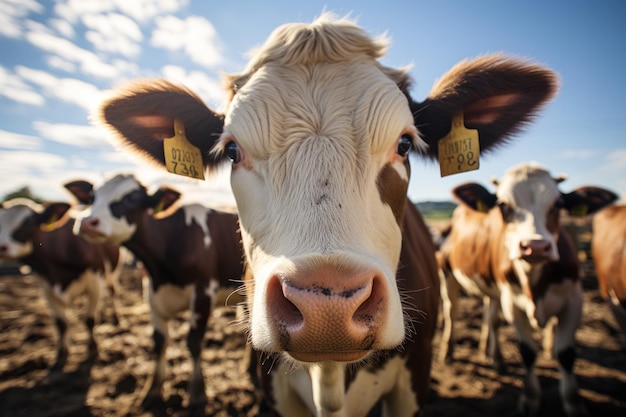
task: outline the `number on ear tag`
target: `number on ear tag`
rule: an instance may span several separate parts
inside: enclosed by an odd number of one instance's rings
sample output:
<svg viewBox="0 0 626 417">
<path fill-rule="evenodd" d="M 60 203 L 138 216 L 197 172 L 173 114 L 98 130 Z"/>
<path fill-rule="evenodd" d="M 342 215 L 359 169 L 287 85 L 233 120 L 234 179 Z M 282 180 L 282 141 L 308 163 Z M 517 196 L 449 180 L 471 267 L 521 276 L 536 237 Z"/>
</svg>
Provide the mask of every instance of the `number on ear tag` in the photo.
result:
<svg viewBox="0 0 626 417">
<path fill-rule="evenodd" d="M 201 153 L 199 149 L 188 141 L 185 135 L 184 124 L 180 119 L 175 119 L 174 124 L 174 137 L 170 138 L 165 138 L 163 142 L 165 161 L 167 170 L 172 173 L 180 175 L 203 180 L 204 178 L 204 171 Z"/>
<path fill-rule="evenodd" d="M 442 177 L 468 171 L 479 169 L 479 162 L 480 146 L 479 142 L 478 131 L 474 129 L 466 129 L 463 120 L 463 113 L 461 112 L 453 117 L 451 130 L 445 137 L 439 140 L 438 145 L 438 150 L 440 166 L 440 172 Z"/>
</svg>

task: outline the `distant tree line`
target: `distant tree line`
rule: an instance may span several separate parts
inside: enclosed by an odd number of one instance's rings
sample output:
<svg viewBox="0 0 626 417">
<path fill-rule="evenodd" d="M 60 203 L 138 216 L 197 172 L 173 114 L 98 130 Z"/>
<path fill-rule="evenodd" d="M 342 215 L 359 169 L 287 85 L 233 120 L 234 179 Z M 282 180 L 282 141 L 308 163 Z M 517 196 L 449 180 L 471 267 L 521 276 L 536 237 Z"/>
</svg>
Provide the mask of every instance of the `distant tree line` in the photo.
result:
<svg viewBox="0 0 626 417">
<path fill-rule="evenodd" d="M 27 198 L 41 204 L 44 200 L 36 196 L 32 191 L 29 186 L 24 186 L 12 192 L 7 193 L 2 199 L 2 202 L 15 198 Z"/>
</svg>

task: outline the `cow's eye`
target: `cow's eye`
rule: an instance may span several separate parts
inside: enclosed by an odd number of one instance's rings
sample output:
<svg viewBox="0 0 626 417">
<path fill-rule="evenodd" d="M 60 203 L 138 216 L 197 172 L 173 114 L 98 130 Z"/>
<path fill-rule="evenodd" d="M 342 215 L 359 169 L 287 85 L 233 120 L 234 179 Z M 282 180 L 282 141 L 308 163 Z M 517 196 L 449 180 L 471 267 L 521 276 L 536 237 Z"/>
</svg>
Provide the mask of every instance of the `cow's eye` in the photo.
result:
<svg viewBox="0 0 626 417">
<path fill-rule="evenodd" d="M 237 144 L 233 141 L 232 141 L 225 145 L 225 153 L 228 158 L 234 163 L 236 163 L 240 162 L 241 156 L 240 157 L 240 152 Z"/>
<path fill-rule="evenodd" d="M 412 138 L 410 135 L 406 134 L 402 135 L 398 141 L 397 150 L 397 154 L 403 157 L 407 155 L 410 150 L 412 146 Z"/>
</svg>

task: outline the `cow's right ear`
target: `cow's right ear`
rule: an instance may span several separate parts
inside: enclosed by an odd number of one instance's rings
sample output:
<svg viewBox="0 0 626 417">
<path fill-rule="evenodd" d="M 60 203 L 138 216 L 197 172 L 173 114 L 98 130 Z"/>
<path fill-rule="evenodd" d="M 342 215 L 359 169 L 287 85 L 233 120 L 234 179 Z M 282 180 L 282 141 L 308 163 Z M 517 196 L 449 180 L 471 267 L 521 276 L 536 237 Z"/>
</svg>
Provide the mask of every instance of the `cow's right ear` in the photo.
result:
<svg viewBox="0 0 626 417">
<path fill-rule="evenodd" d="M 111 94 L 100 106 L 94 118 L 112 131 L 119 144 L 129 147 L 145 159 L 161 166 L 165 165 L 163 142 L 165 138 L 174 137 L 174 119 L 182 121 L 188 141 L 200 149 L 204 165 L 210 172 L 228 159 L 223 155 L 216 155 L 210 151 L 223 132 L 224 116 L 208 108 L 199 97 L 184 87 L 162 79 L 149 79 L 132 82 L 124 87 L 113 90 Z"/>
<path fill-rule="evenodd" d="M 64 187 L 77 199 L 79 203 L 83 204 L 88 205 L 93 203 L 93 184 L 87 181 L 83 180 L 76 180 L 64 184 Z"/>
<path fill-rule="evenodd" d="M 160 188 L 152 195 L 148 197 L 148 203 L 149 207 L 153 209 L 153 216 L 168 209 L 177 201 L 180 199 L 181 193 L 171 188 L 165 186 Z"/>
<path fill-rule="evenodd" d="M 497 199 L 496 195 L 491 193 L 481 185 L 476 183 L 466 183 L 453 188 L 452 193 L 459 202 L 473 209 L 473 210 L 486 213 L 495 206 Z"/>
<path fill-rule="evenodd" d="M 60 202 L 46 204 L 44 210 L 40 213 L 38 213 L 36 219 L 38 224 L 48 228 L 52 226 L 64 216 L 70 208 L 71 204 Z"/>
</svg>

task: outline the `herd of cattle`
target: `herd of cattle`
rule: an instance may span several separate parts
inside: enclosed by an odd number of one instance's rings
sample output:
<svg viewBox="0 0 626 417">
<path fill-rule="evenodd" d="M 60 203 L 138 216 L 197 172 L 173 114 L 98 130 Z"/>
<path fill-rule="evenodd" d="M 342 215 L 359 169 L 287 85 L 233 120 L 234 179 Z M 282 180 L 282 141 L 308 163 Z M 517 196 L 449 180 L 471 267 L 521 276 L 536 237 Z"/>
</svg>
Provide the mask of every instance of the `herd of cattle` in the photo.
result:
<svg viewBox="0 0 626 417">
<path fill-rule="evenodd" d="M 45 278 L 45 291 L 60 334 L 55 368 L 62 369 L 68 356 L 66 308 L 77 294 L 88 294 L 87 324 L 91 350 L 97 349 L 93 334 L 102 281 L 113 289 L 124 262 L 122 246 L 142 262 L 150 279 L 146 289 L 154 331 L 155 371 L 139 400 L 142 408 L 152 408 L 166 378 L 165 352 L 168 342 L 168 321 L 183 310 L 191 311 L 187 343 L 194 366 L 189 385 L 189 410 L 201 410 L 207 400 L 200 362 L 203 338 L 218 289 L 244 284 L 251 376 L 263 394 L 262 412 L 283 417 L 302 416 L 366 417 L 379 403 L 384 416 L 405 417 L 420 415 L 426 405 L 438 311 L 444 315 L 442 360 L 453 360 L 455 308 L 459 289 L 484 297 L 485 313 L 481 344 L 497 366 L 503 365 L 496 335 L 499 313 L 515 328 L 526 373 L 518 411 L 535 416 L 540 406 L 540 385 L 534 369 L 539 347 L 533 334 L 555 316 L 558 320 L 552 349 L 561 371 L 560 393 L 567 416 L 585 415 L 573 372 L 575 333 L 581 318 L 583 298 L 575 246 L 559 224 L 560 214 L 593 215 L 593 254 L 602 293 L 626 332 L 626 206 L 613 205 L 618 196 L 600 187 L 584 187 L 565 194 L 557 187 L 562 180 L 536 164 L 526 163 L 510 169 L 497 181 L 495 195 L 477 183 L 462 184 L 452 191 L 458 204 L 443 242 L 435 244 L 419 212 L 407 198 L 410 150 L 427 157 L 437 157 L 437 142 L 449 132 L 452 118 L 462 113 L 466 127 L 479 131 L 481 152 L 487 152 L 517 134 L 557 91 L 557 76 L 551 70 L 520 59 L 499 54 L 463 61 L 442 76 L 422 103 L 409 95 L 410 80 L 406 71 L 381 65 L 385 41 L 371 38 L 352 22 L 325 14 L 311 24 L 288 24 L 277 29 L 253 57 L 244 72 L 226 78 L 231 101 L 223 114 L 206 107 L 192 91 L 163 80 L 138 80 L 113 91 L 95 116 L 123 145 L 164 166 L 163 140 L 175 135 L 174 125 L 184 124 L 188 142 L 200 149 L 204 166 L 209 173 L 230 160 L 238 214 L 218 212 L 198 204 L 179 205 L 180 193 L 165 186 L 152 193 L 132 175 L 117 175 L 98 187 L 80 179 L 64 185 L 80 204 L 72 208 L 64 202 L 40 206 L 24 200 L 6 201 L 0 210 L 0 258 L 20 259 Z"/>
</svg>

